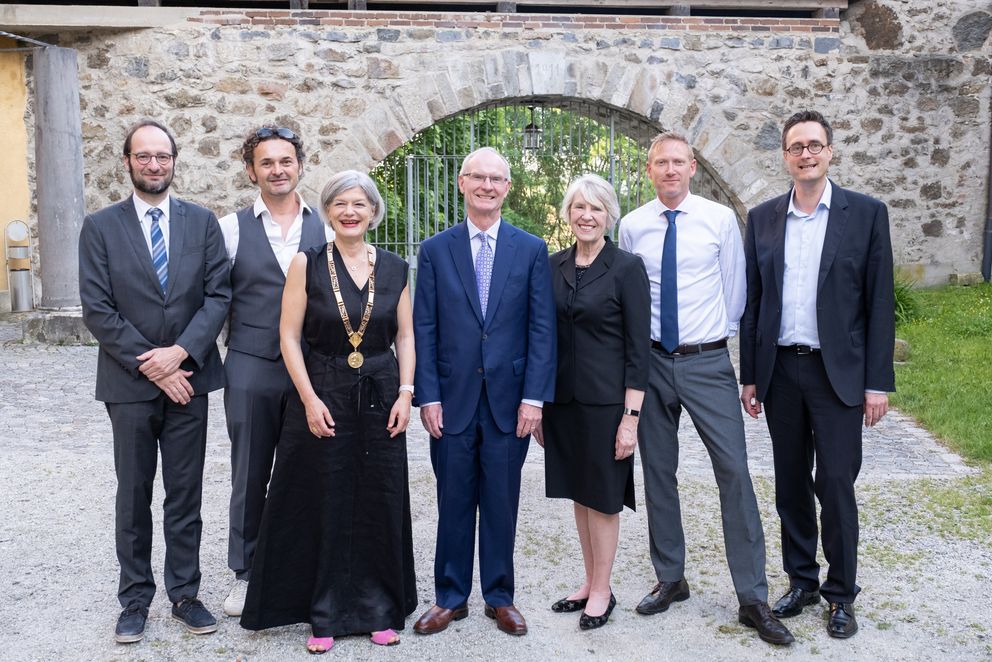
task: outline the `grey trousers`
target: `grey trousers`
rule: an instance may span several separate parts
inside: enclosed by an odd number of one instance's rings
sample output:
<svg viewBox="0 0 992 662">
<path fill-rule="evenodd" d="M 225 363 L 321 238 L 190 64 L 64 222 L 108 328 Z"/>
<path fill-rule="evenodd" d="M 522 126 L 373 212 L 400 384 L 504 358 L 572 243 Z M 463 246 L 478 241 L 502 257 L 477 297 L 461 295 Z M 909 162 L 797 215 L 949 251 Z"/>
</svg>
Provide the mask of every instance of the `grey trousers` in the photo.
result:
<svg viewBox="0 0 992 662">
<path fill-rule="evenodd" d="M 767 602 L 767 581 L 765 573 L 765 542 L 755 495 L 748 469 L 743 421 L 735 373 L 726 348 L 684 356 L 672 356 L 653 348 L 651 354 L 650 374 L 639 426 L 639 446 L 644 476 L 651 558 L 659 581 L 678 581 L 685 576 L 685 543 L 679 499 L 677 474 L 679 451 L 677 432 L 682 409 L 686 409 L 710 456 L 719 492 L 726 554 L 739 603 L 745 605 Z"/>
<path fill-rule="evenodd" d="M 289 398 L 295 391 L 282 359 L 269 360 L 230 349 L 225 361 L 226 386 L 224 400 L 228 431 L 231 443 L 232 487 L 229 515 L 229 539 L 228 564 L 239 579 L 249 580 L 269 481 L 271 476 L 275 449 L 280 435 L 283 415 Z"/>
</svg>

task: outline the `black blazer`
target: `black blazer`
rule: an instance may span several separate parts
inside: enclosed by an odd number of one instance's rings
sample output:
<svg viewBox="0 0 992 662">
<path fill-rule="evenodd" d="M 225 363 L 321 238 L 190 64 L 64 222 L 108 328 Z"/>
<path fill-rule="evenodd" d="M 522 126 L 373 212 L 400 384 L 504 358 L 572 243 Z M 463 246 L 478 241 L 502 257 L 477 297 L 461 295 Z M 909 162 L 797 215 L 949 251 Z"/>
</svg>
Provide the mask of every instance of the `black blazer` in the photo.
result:
<svg viewBox="0 0 992 662">
<path fill-rule="evenodd" d="M 575 245 L 551 256 L 551 268 L 557 315 L 558 356 L 555 403 L 566 403 L 573 400 L 590 405 L 623 404 L 626 388 L 646 390 L 649 370 L 651 301 L 648 279 L 641 259 L 618 248 L 607 237 L 606 244 L 583 276 L 577 288 L 575 281 Z"/>
<path fill-rule="evenodd" d="M 167 293 L 162 293 L 143 232 L 131 197 L 85 217 L 79 240 L 79 281 L 84 323 L 100 344 L 96 383 L 96 399 L 112 403 L 140 402 L 154 399 L 162 391 L 139 371 L 137 356 L 153 348 L 180 344 L 190 355 L 180 367 L 193 372 L 189 380 L 196 396 L 224 387 L 224 373 L 215 341 L 227 314 L 231 298 L 229 262 L 218 222 L 212 211 L 170 196 L 170 231 Z"/>
<path fill-rule="evenodd" d="M 883 203 L 865 195 L 841 188 L 832 182 L 833 192 L 819 269 L 817 296 L 817 327 L 823 360 L 830 383 L 837 396 L 850 407 L 863 403 L 865 390 L 894 391 L 893 347 L 895 334 L 894 323 L 893 263 L 887 208 Z M 765 202 L 749 212 L 744 241 L 747 275 L 747 303 L 740 327 L 740 379 L 742 384 L 755 384 L 759 402 L 764 400 L 772 375 L 781 320 L 786 215 L 792 192 Z"/>
</svg>

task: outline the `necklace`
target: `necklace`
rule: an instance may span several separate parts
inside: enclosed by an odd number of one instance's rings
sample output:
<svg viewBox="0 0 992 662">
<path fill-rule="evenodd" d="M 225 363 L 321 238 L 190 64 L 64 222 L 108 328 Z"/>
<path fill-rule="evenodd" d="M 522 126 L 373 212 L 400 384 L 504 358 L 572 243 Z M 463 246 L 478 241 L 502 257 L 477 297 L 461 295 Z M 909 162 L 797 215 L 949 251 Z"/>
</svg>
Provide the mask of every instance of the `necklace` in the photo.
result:
<svg viewBox="0 0 992 662">
<path fill-rule="evenodd" d="M 358 331 L 353 330 L 341 293 L 333 255 L 333 241 L 327 245 L 327 254 L 328 266 L 333 292 L 344 327 L 354 351 L 349 354 L 347 360 L 349 366 L 355 369 L 360 368 L 364 362 L 364 356 L 357 350 L 361 343 L 369 321 L 373 305 L 375 289 L 373 260 L 374 252 L 372 246 L 366 246 L 369 270 L 368 285 L 368 300 L 366 304 Z"/>
</svg>

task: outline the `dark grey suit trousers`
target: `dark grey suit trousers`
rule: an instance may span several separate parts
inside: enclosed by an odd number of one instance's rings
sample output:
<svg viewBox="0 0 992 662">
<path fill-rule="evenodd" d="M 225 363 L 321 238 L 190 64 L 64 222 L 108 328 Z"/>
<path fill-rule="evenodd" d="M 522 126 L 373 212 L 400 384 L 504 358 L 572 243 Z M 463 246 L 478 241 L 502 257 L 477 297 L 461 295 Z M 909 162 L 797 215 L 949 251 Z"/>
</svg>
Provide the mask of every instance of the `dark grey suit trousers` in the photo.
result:
<svg viewBox="0 0 992 662">
<path fill-rule="evenodd" d="M 743 422 L 736 377 L 727 349 L 723 348 L 684 356 L 673 356 L 656 349 L 651 350 L 649 383 L 641 413 L 639 429 L 639 447 L 644 475 L 651 558 L 659 581 L 674 582 L 685 576 L 685 543 L 679 499 L 677 474 L 679 449 L 677 433 L 683 406 L 688 413 L 710 456 L 719 492 L 726 555 L 739 603 L 745 605 L 767 602 L 767 582 L 765 572 L 765 542 L 757 504 L 748 468 Z"/>
</svg>

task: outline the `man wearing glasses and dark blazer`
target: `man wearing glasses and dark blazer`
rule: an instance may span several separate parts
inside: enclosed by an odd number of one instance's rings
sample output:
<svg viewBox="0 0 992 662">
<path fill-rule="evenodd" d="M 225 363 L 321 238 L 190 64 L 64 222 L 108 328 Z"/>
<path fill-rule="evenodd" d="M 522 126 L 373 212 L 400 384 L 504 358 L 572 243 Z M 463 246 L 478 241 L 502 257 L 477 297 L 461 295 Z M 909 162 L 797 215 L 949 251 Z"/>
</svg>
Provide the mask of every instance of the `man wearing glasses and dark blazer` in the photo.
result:
<svg viewBox="0 0 992 662">
<path fill-rule="evenodd" d="M 828 635 L 846 639 L 858 632 L 852 603 L 860 589 L 855 582 L 859 528 L 854 486 L 862 461 L 862 424 L 873 427 L 888 411 L 887 391 L 894 391 L 893 349 L 894 335 L 893 262 L 886 205 L 872 198 L 834 185 L 826 176 L 833 153 L 831 126 L 819 112 L 804 110 L 785 122 L 782 137 L 783 157 L 794 184 L 789 193 L 761 204 L 749 213 L 745 236 L 747 302 L 741 325 L 740 358 L 741 402 L 747 414 L 756 418 L 764 405 L 773 448 L 776 483 L 776 503 L 781 522 L 783 562 L 791 587 L 772 609 L 778 617 L 791 617 L 823 598 L 829 603 Z M 817 560 L 817 517 L 815 499 L 820 501 L 823 552 L 829 568 L 821 585 Z"/>
<path fill-rule="evenodd" d="M 200 580 L 199 549 L 202 525 L 200 513 L 207 424 L 207 393 L 224 386 L 224 373 L 215 341 L 228 311 L 231 294 L 228 263 L 217 218 L 206 209 L 170 196 L 177 151 L 174 139 L 165 126 L 153 120 L 141 120 L 127 132 L 122 159 L 134 186 L 133 196 L 85 217 L 79 240 L 79 281 L 84 323 L 99 343 L 95 397 L 106 404 L 112 426 L 117 483 L 116 510 L 116 548 L 120 569 L 119 598 L 122 608 L 114 636 L 119 644 L 140 641 L 156 587 L 151 567 L 152 530 L 151 503 L 159 451 L 161 455 L 164 491 L 165 584 L 174 617 L 194 635 L 216 631 L 216 620 L 197 598 Z"/>
</svg>

